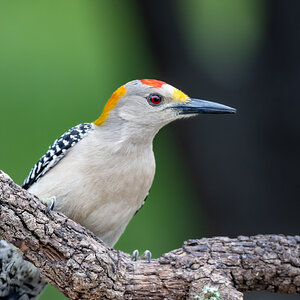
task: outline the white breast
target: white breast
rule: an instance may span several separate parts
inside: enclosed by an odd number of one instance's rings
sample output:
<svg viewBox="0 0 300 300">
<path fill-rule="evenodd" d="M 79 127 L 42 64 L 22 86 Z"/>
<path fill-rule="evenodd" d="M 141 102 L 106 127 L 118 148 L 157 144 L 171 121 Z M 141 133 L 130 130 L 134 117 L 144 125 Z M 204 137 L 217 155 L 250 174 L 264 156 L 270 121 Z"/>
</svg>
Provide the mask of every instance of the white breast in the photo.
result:
<svg viewBox="0 0 300 300">
<path fill-rule="evenodd" d="M 136 145 L 128 143 L 110 143 L 100 139 L 99 134 L 93 131 L 74 146 L 60 162 L 37 182 L 30 187 L 29 191 L 41 198 L 56 197 L 57 203 L 55 208 L 92 231 L 111 246 L 115 244 L 135 212 L 139 209 L 148 193 L 152 183 L 155 171 L 155 162 L 152 147 L 152 142 Z"/>
</svg>

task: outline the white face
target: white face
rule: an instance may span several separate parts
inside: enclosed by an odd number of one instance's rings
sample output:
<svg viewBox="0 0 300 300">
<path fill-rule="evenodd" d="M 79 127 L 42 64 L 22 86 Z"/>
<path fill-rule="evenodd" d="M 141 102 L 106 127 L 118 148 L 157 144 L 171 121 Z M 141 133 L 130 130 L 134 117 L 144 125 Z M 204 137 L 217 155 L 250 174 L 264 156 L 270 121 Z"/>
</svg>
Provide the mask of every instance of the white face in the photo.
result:
<svg viewBox="0 0 300 300">
<path fill-rule="evenodd" d="M 125 85 L 126 93 L 119 102 L 116 108 L 120 117 L 125 120 L 133 122 L 137 124 L 156 127 L 159 128 L 176 119 L 184 117 L 184 115 L 180 115 L 179 111 L 171 108 L 175 105 L 186 103 L 190 101 L 189 97 L 172 86 L 168 84 L 163 84 L 159 87 L 151 87 L 150 85 L 142 83 L 143 82 L 139 80 L 129 82 Z M 160 82 L 153 80 L 153 83 Z"/>
<path fill-rule="evenodd" d="M 102 114 L 94 123 L 95 125 L 112 124 L 114 129 L 118 129 L 126 127 L 131 129 L 132 134 L 137 133 L 136 128 L 142 128 L 142 130 L 147 130 L 148 134 L 155 133 L 165 125 L 177 119 L 193 116 L 202 113 L 234 113 L 235 109 L 224 105 L 208 101 L 196 99 L 192 99 L 182 92 L 174 87 L 161 81 L 149 79 L 141 79 L 132 81 L 122 86 L 114 93 L 105 106 Z"/>
</svg>

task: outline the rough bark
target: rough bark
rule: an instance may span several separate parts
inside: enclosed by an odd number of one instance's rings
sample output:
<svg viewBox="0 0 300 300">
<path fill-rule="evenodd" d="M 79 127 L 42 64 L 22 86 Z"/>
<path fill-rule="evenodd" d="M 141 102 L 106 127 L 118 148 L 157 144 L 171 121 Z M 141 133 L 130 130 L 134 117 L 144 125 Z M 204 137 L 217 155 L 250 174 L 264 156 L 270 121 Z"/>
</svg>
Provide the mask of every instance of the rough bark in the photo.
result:
<svg viewBox="0 0 300 300">
<path fill-rule="evenodd" d="M 165 254 L 158 259 L 154 259 L 149 263 L 145 261 L 133 262 L 128 254 L 109 248 L 95 235 L 57 211 L 44 214 L 45 208 L 36 197 L 24 190 L 13 182 L 8 175 L 0 171 L 0 236 L 4 239 L 18 247 L 24 254 L 25 258 L 42 270 L 42 277 L 71 299 L 209 299 L 213 294 L 219 299 L 243 299 L 243 293 L 251 291 L 266 290 L 272 292 L 289 293 L 293 294 L 300 293 L 300 236 L 266 235 L 259 235 L 250 237 L 242 236 L 237 238 L 219 237 L 185 241 L 183 247 Z"/>
</svg>

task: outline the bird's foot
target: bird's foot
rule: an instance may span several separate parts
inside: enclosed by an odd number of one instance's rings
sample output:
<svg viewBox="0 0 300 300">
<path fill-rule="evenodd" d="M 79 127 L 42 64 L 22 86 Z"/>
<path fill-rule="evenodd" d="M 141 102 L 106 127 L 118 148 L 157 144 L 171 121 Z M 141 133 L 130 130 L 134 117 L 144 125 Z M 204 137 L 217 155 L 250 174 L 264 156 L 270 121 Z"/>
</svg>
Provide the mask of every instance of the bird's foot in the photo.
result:
<svg viewBox="0 0 300 300">
<path fill-rule="evenodd" d="M 149 264 L 151 261 L 152 255 L 151 251 L 147 250 L 145 250 L 141 257 L 142 260 L 147 260 Z"/>
<path fill-rule="evenodd" d="M 56 202 L 56 197 L 54 196 L 52 197 L 46 198 L 42 198 L 40 199 L 42 203 L 46 206 L 45 214 L 46 212 L 46 214 L 50 212 L 49 211 L 54 209 Z"/>
<path fill-rule="evenodd" d="M 152 254 L 149 250 L 145 250 L 145 251 L 140 258 L 142 260 L 147 260 L 149 264 L 151 262 Z M 134 250 L 132 254 L 132 260 L 137 261 L 139 258 L 139 252 L 138 250 Z"/>
<path fill-rule="evenodd" d="M 133 261 L 137 261 L 139 256 L 139 252 L 137 249 L 133 251 L 132 255 L 132 259 Z"/>
</svg>

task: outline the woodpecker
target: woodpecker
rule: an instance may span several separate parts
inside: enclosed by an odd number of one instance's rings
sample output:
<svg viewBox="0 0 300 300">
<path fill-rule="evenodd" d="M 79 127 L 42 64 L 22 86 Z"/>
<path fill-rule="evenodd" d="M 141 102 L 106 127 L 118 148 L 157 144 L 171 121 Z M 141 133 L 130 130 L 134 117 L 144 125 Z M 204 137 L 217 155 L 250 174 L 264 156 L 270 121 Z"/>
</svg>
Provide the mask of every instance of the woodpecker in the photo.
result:
<svg viewBox="0 0 300 300">
<path fill-rule="evenodd" d="M 178 89 L 162 81 L 151 79 L 141 79 L 129 82 L 116 90 L 106 104 L 100 117 L 91 123 L 85 123 L 75 126 L 65 133 L 52 144 L 44 156 L 36 163 L 23 183 L 23 187 L 40 198 L 50 208 L 60 211 L 96 234 L 108 245 L 113 247 L 125 229 L 130 220 L 142 206 L 152 184 L 155 172 L 155 162 L 152 143 L 155 136 L 160 129 L 172 121 L 193 116 L 204 113 L 213 113 L 218 114 L 235 113 L 235 108 L 209 101 L 191 98 Z"/>
</svg>

